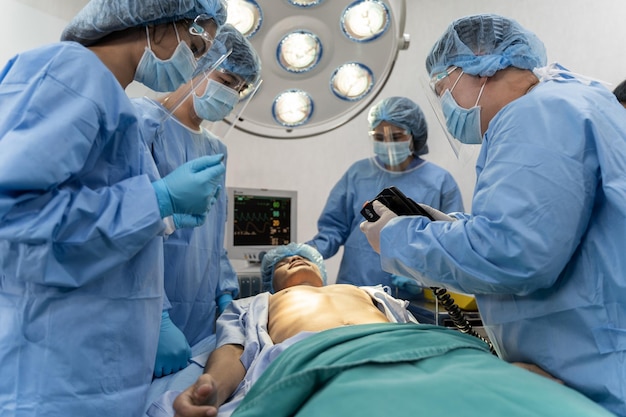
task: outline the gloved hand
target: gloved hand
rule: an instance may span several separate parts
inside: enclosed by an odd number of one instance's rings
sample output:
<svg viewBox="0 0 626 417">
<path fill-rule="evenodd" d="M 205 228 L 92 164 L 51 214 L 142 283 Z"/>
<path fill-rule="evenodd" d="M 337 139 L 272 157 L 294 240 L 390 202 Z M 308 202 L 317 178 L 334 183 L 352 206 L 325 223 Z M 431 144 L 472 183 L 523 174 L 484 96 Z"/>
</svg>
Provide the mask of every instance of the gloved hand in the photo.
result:
<svg viewBox="0 0 626 417">
<path fill-rule="evenodd" d="M 175 213 L 173 215 L 173 221 L 176 229 L 187 228 L 192 228 L 200 226 L 205 223 L 206 219 L 206 211 L 204 214 L 198 215 L 185 214 Z"/>
<path fill-rule="evenodd" d="M 416 280 L 409 278 L 401 276 L 393 275 L 392 273 L 391 280 L 393 285 L 406 292 L 412 295 L 417 295 L 422 292 L 422 288 Z"/>
<path fill-rule="evenodd" d="M 175 213 L 198 215 L 203 215 L 217 198 L 226 168 L 221 162 L 223 158 L 223 154 L 199 157 L 182 165 L 163 178 L 152 183 L 158 201 L 161 217 L 166 217 Z"/>
<path fill-rule="evenodd" d="M 175 326 L 172 322 L 167 311 L 163 311 L 162 316 L 158 346 L 154 372 L 154 377 L 160 377 L 174 373 L 186 367 L 191 356 L 191 349 L 182 331 Z"/>
<path fill-rule="evenodd" d="M 380 253 L 380 233 L 382 229 L 389 221 L 397 216 L 397 215 L 376 199 L 372 206 L 376 214 L 380 215 L 379 219 L 374 222 L 365 221 L 360 224 L 360 229 L 366 236 L 368 241 L 374 250 L 378 253 Z"/>
<path fill-rule="evenodd" d="M 436 220 L 441 221 L 453 221 L 458 220 L 453 217 L 449 216 L 446 214 L 425 204 L 417 203 Z"/>
<path fill-rule="evenodd" d="M 228 306 L 233 301 L 232 294 L 228 293 L 226 293 L 219 296 L 217 301 L 218 307 L 218 315 L 221 315 Z"/>
</svg>

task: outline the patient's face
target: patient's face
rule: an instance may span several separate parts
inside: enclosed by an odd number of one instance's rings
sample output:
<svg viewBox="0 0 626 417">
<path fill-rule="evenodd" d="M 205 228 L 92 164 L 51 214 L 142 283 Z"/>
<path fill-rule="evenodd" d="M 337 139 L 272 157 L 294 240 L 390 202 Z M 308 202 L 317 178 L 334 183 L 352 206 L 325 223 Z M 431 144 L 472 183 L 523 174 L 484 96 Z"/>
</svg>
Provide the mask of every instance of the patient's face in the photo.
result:
<svg viewBox="0 0 626 417">
<path fill-rule="evenodd" d="M 276 292 L 289 287 L 297 285 L 308 285 L 318 287 L 323 287 L 323 280 L 319 269 L 316 264 L 301 256 L 296 255 L 284 258 L 275 264 L 274 270 L 273 287 Z"/>
</svg>

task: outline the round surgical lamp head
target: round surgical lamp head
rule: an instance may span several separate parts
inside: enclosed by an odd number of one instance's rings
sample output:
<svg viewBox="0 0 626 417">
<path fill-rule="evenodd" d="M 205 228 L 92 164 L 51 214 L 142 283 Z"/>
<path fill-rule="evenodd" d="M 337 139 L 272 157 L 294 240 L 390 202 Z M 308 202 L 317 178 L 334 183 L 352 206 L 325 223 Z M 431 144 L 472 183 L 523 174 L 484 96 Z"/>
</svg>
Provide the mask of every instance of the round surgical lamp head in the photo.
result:
<svg viewBox="0 0 626 417">
<path fill-rule="evenodd" d="M 236 119 L 232 115 L 224 121 L 237 129 L 259 137 L 292 139 L 316 136 L 341 126 L 369 108 L 389 77 L 399 50 L 409 45 L 404 36 L 406 0 L 263 0 L 255 0 L 263 12 L 263 25 L 250 40 L 263 62 L 262 85 L 254 90 L 243 114 Z M 239 0 L 229 0 L 229 16 L 233 16 L 230 5 Z"/>
<path fill-rule="evenodd" d="M 341 27 L 345 35 L 352 40 L 358 42 L 369 42 L 381 36 L 387 29 L 390 23 L 390 19 L 389 12 L 386 5 L 380 1 L 374 0 L 357 0 L 346 8 L 341 17 Z"/>
<path fill-rule="evenodd" d="M 339 66 L 333 73 L 330 80 L 332 90 L 335 95 L 343 100 L 352 101 L 356 101 L 361 99 L 369 93 L 374 84 L 374 77 L 372 71 L 365 65 L 356 62 L 352 62 Z"/>
<path fill-rule="evenodd" d="M 263 17 L 263 11 L 255 0 L 229 0 L 228 5 L 228 14 L 227 23 L 229 23 L 242 33 L 245 36 L 249 38 L 255 35 L 262 25 Z"/>
<path fill-rule="evenodd" d="M 290 33 L 283 37 L 278 46 L 276 55 L 278 61 L 284 70 L 294 73 L 299 73 L 309 71 L 315 67 L 321 59 L 322 53 L 322 46 L 318 37 L 311 32 L 299 30 Z"/>
<path fill-rule="evenodd" d="M 314 104 L 312 98 L 307 92 L 297 89 L 289 89 L 278 95 L 274 100 L 272 106 L 272 113 L 276 122 L 285 127 L 290 128 L 305 124 L 310 118 L 313 113 Z"/>
</svg>

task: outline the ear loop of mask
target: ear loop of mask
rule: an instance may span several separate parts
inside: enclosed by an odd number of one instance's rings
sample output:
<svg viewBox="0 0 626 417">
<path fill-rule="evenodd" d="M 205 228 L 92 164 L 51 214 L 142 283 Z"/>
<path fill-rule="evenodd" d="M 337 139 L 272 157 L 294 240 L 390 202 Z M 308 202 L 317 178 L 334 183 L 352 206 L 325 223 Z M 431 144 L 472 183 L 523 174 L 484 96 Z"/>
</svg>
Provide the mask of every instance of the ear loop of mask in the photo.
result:
<svg viewBox="0 0 626 417">
<path fill-rule="evenodd" d="M 146 33 L 147 37 L 147 42 L 149 50 L 152 51 L 150 38 L 148 26 L 145 26 Z M 177 28 L 175 23 L 173 23 L 177 39 L 177 46 L 181 42 Z"/>
</svg>

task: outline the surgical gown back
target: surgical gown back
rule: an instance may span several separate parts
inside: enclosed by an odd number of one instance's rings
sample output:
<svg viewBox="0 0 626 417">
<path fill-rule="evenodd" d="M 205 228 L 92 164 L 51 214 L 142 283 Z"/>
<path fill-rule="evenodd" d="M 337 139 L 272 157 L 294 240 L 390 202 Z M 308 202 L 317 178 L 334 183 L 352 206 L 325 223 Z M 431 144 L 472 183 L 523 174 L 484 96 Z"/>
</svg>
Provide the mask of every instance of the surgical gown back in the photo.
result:
<svg viewBox="0 0 626 417">
<path fill-rule="evenodd" d="M 208 213 L 204 224 L 195 228 L 178 229 L 164 240 L 165 274 L 165 293 L 168 301 L 163 308 L 169 308 L 169 315 L 174 324 L 182 330 L 191 346 L 215 332 L 216 298 L 229 291 L 235 298 L 238 292 L 238 279 L 224 249 L 224 237 L 227 212 L 227 196 L 224 179 L 221 184 L 222 188 L 217 201 Z M 165 176 L 186 162 L 205 155 L 224 154 L 226 164 L 227 148 L 220 140 L 205 129 L 194 131 L 185 126 L 173 117 L 167 117 L 167 110 L 159 103 L 147 98 L 133 99 L 133 101 L 140 116 L 141 129 L 161 176 Z"/>
<path fill-rule="evenodd" d="M 377 285 L 392 286 L 390 274 L 382 270 L 380 263 L 380 255 L 373 250 L 359 226 L 364 219 L 360 212 L 365 202 L 371 200 L 385 187 L 395 186 L 414 201 L 425 204 L 447 213 L 463 210 L 462 198 L 457 185 L 450 173 L 435 164 L 418 158 L 414 159 L 406 171 L 400 172 L 393 172 L 385 169 L 377 159 L 371 158 L 358 161 L 352 165 L 332 189 L 322 213 L 318 220 L 318 234 L 307 243 L 314 245 L 326 260 L 336 254 L 341 245 L 345 246 L 336 283 L 360 285 Z"/>
<path fill-rule="evenodd" d="M 122 416 L 140 415 L 152 375 L 158 339 L 163 288 L 162 241 L 161 234 L 164 228 L 149 174 L 155 173 L 153 163 L 146 159 L 133 106 L 115 77 L 92 52 L 76 43 L 66 41 L 18 54 L 0 73 L 0 265 L 0 414 L 13 417 Z"/>
</svg>

